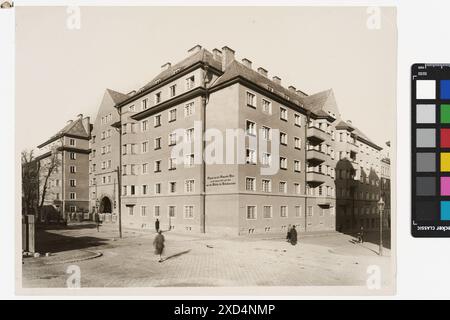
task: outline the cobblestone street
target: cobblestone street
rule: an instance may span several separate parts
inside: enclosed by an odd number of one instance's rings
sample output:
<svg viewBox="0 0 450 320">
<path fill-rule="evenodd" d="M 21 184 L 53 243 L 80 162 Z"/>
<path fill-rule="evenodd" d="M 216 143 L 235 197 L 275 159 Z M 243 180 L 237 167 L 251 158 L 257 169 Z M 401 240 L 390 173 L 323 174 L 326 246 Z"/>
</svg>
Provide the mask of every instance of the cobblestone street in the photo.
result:
<svg viewBox="0 0 450 320">
<path fill-rule="evenodd" d="M 67 274 L 66 270 L 69 265 L 78 265 L 81 270 L 81 287 L 156 287 L 179 286 L 277 286 L 366 285 L 368 266 L 375 265 L 380 267 L 383 285 L 391 278 L 390 250 L 385 249 L 382 258 L 377 253 L 377 246 L 371 243 L 355 244 L 350 236 L 337 233 L 318 235 L 301 236 L 298 246 L 293 246 L 286 242 L 281 235 L 277 236 L 238 237 L 220 238 L 209 235 L 188 235 L 165 232 L 166 248 L 164 255 L 165 260 L 160 264 L 154 254 L 152 245 L 154 234 L 136 232 L 125 230 L 123 239 L 119 239 L 117 231 L 110 225 L 102 226 L 99 233 L 92 225 L 85 224 L 64 229 L 46 230 L 45 234 L 48 242 L 42 244 L 43 252 L 53 252 L 49 257 L 28 257 L 23 259 L 23 287 L 66 287 Z M 50 250 L 52 243 L 58 243 L 58 252 Z"/>
</svg>

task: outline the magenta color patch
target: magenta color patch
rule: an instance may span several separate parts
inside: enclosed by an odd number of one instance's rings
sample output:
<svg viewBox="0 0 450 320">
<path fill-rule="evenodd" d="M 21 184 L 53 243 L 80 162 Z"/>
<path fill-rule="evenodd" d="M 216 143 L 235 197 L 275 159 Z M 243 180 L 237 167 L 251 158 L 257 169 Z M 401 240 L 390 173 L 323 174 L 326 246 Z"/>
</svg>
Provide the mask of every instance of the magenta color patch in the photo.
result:
<svg viewBox="0 0 450 320">
<path fill-rule="evenodd" d="M 441 177 L 441 195 L 444 196 L 449 196 L 450 194 L 450 177 Z"/>
</svg>

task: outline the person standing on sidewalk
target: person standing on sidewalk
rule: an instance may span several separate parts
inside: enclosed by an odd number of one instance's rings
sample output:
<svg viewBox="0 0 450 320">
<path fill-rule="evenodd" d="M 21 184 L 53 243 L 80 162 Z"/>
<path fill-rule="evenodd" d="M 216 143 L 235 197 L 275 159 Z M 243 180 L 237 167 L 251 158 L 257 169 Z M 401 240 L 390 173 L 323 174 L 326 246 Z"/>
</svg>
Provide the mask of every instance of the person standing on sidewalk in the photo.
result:
<svg viewBox="0 0 450 320">
<path fill-rule="evenodd" d="M 155 222 L 155 229 L 157 233 L 159 232 L 160 228 L 160 222 L 158 218 L 157 218 Z"/>
<path fill-rule="evenodd" d="M 292 228 L 290 224 L 289 224 L 287 233 L 286 238 L 287 242 L 291 242 L 291 232 Z"/>
<path fill-rule="evenodd" d="M 94 214 L 94 219 L 96 226 L 98 232 L 99 232 L 100 222 L 100 217 L 98 212 L 96 210 Z"/>
<path fill-rule="evenodd" d="M 158 231 L 158 232 L 153 242 L 153 244 L 155 248 L 155 254 L 158 255 L 159 255 L 159 261 L 157 262 L 163 262 L 162 255 L 163 251 L 165 246 L 164 245 L 165 239 L 163 235 L 162 236 L 162 231 Z"/>
<path fill-rule="evenodd" d="M 290 242 L 292 245 L 296 245 L 297 243 L 297 232 L 295 226 L 296 225 L 293 225 L 290 232 Z"/>
</svg>

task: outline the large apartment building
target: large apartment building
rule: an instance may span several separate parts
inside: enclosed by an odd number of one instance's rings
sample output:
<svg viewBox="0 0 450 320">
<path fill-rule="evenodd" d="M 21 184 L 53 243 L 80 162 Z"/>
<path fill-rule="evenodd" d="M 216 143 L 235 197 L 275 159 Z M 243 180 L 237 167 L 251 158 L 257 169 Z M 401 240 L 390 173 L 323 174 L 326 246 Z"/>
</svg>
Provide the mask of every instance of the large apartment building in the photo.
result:
<svg viewBox="0 0 450 320">
<path fill-rule="evenodd" d="M 59 213 L 61 218 L 66 219 L 68 213 L 75 212 L 89 212 L 89 175 L 88 171 L 89 165 L 89 145 L 91 126 L 89 117 L 84 117 L 80 114 L 77 119 L 69 121 L 66 126 L 46 141 L 38 146 L 40 155 L 36 159 L 36 164 L 39 168 L 39 184 L 38 197 L 41 199 L 44 194 L 43 208 L 41 214 L 41 219 L 45 220 L 47 214 L 54 212 Z"/>
<path fill-rule="evenodd" d="M 95 121 L 90 146 L 90 210 L 99 210 L 107 221 L 115 221 L 120 208 L 124 227 L 152 229 L 156 217 L 160 220 L 162 229 L 192 232 L 211 232 L 235 234 L 245 234 L 287 231 L 289 225 L 295 225 L 301 231 L 320 231 L 335 230 L 340 203 L 336 203 L 337 194 L 345 187 L 338 181 L 342 166 L 348 162 L 363 177 L 379 169 L 380 162 L 376 155 L 380 149 L 349 123 L 342 120 L 332 90 L 309 95 L 291 86 L 285 87 L 278 76 L 269 77 L 268 71 L 261 67 L 254 69 L 249 58 L 237 61 L 234 51 L 227 47 L 210 51 L 197 46 L 188 51 L 188 57 L 176 64 L 166 63 L 159 74 L 145 86 L 126 95 L 107 89 Z M 180 144 L 188 151 L 179 155 Z M 366 156 L 366 146 L 372 148 Z M 269 170 L 275 163 L 277 170 Z M 348 210 L 348 202 L 341 204 Z"/>
</svg>

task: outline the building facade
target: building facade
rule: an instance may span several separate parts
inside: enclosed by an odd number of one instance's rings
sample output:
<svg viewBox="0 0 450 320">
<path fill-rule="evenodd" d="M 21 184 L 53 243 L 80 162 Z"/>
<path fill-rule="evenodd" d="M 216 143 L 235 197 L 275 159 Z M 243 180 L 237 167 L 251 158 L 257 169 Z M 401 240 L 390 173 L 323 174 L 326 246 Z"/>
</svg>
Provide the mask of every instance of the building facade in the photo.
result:
<svg viewBox="0 0 450 320">
<path fill-rule="evenodd" d="M 285 88 L 277 75 L 269 78 L 268 71 L 261 67 L 254 69 L 249 59 L 236 60 L 235 52 L 227 47 L 210 51 L 197 46 L 188 51 L 188 57 L 176 64 L 167 63 L 163 65 L 160 74 L 139 90 L 124 94 L 110 90 L 106 91 L 92 130 L 90 165 L 90 208 L 106 215 L 105 220 L 116 221 L 120 210 L 124 228 L 153 229 L 155 219 L 159 219 L 163 230 L 241 234 L 286 232 L 291 224 L 301 231 L 330 231 L 355 227 L 359 220 L 357 212 L 364 212 L 379 197 L 381 161 L 379 154 L 380 148 L 349 123 L 342 120 L 332 89 L 308 96 L 293 86 Z M 275 163 L 277 170 L 269 170 Z M 356 197 L 361 203 L 356 206 Z"/>
<path fill-rule="evenodd" d="M 37 166 L 39 167 L 39 189 L 38 193 L 39 203 L 43 197 L 43 203 L 41 215 L 42 220 L 47 219 L 47 215 L 53 213 L 63 219 L 67 219 L 69 213 L 81 212 L 82 213 L 87 213 L 89 209 L 89 145 L 91 126 L 89 117 L 84 117 L 80 114 L 76 120 L 70 120 L 64 128 L 45 142 L 38 146 L 40 154 L 36 159 Z"/>
</svg>

